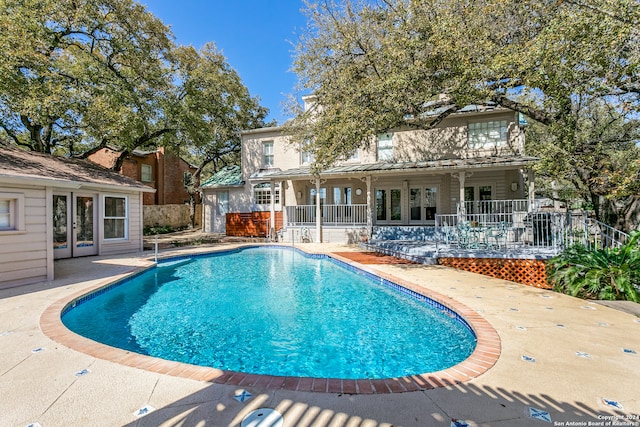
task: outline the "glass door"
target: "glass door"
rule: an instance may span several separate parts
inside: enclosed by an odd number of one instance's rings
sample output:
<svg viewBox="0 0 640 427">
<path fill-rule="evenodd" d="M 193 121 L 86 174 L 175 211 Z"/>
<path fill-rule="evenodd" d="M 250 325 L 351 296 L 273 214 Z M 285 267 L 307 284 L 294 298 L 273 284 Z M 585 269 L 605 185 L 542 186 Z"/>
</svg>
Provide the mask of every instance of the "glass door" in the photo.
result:
<svg viewBox="0 0 640 427">
<path fill-rule="evenodd" d="M 96 205 L 95 201 L 96 197 L 92 195 L 79 195 L 73 194 L 74 207 L 73 238 L 73 252 L 72 256 L 80 256 L 93 255 L 97 254 L 97 245 L 95 240 L 96 236 L 96 225 L 95 221 L 96 215 Z"/>
<path fill-rule="evenodd" d="M 389 189 L 376 189 L 375 192 L 376 214 L 376 223 L 383 224 L 400 223 L 402 220 L 402 190 L 391 188 Z"/>
<path fill-rule="evenodd" d="M 410 219 L 411 223 L 431 224 L 435 224 L 435 216 L 437 212 L 437 187 L 425 187 L 423 188 L 411 188 L 409 191 L 409 197 Z"/>
<path fill-rule="evenodd" d="M 71 211 L 70 201 L 71 197 L 70 193 L 66 194 L 53 194 L 53 237 L 54 259 L 64 258 L 68 258 L 72 256 L 71 232 L 72 228 L 70 211 Z"/>
</svg>

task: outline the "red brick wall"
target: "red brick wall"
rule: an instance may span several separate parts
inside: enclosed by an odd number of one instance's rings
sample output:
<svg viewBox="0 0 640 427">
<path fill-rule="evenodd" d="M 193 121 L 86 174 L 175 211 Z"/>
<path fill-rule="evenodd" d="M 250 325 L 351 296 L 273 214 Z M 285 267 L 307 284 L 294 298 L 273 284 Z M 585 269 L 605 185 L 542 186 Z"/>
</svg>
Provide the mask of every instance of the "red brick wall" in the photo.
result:
<svg viewBox="0 0 640 427">
<path fill-rule="evenodd" d="M 545 261 L 540 260 L 518 259 L 478 258 L 439 258 L 437 263 L 447 266 L 458 269 L 481 274 L 532 286 L 547 289 L 551 289 L 551 285 L 547 281 Z"/>
<path fill-rule="evenodd" d="M 123 164 L 119 173 L 142 182 L 142 163 L 152 166 L 152 181 L 142 183 L 156 189 L 156 193 L 143 193 L 143 205 L 183 204 L 189 200 L 189 195 L 184 186 L 183 174 L 187 171 L 191 173 L 195 173 L 195 168 L 190 167 L 190 165 L 178 156 L 165 153 L 163 148 L 159 148 L 156 152 L 150 153 L 145 156 L 129 156 Z M 89 160 L 108 168 L 112 167 L 120 152 L 105 148 L 89 156 Z M 200 203 L 200 199 L 196 197 L 196 203 Z"/>
<path fill-rule="evenodd" d="M 249 213 L 226 213 L 226 236 L 251 237 L 266 237 L 267 233 L 266 221 L 270 218 L 270 212 L 253 212 Z M 275 212 L 275 227 L 276 231 L 281 229 L 283 226 L 283 219 L 282 212 Z"/>
</svg>

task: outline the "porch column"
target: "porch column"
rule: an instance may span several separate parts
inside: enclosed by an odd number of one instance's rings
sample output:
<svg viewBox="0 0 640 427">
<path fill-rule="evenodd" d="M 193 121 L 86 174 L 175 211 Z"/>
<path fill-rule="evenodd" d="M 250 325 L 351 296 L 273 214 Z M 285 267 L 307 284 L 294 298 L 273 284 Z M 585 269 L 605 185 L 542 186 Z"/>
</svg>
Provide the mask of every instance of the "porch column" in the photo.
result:
<svg viewBox="0 0 640 427">
<path fill-rule="evenodd" d="M 275 181 L 270 180 L 270 211 L 269 230 L 267 230 L 268 236 L 273 236 L 275 232 Z"/>
<path fill-rule="evenodd" d="M 367 176 L 365 181 L 366 183 L 366 189 L 367 211 L 367 232 L 369 238 L 372 234 L 373 214 L 372 204 L 371 183 L 371 176 Z"/>
<path fill-rule="evenodd" d="M 281 208 L 283 224 L 283 229 L 285 229 L 288 221 L 288 218 L 286 206 L 287 206 L 286 201 L 286 190 L 288 187 L 288 182 L 282 181 L 280 183 L 280 196 Z"/>
<path fill-rule="evenodd" d="M 320 201 L 321 203 L 320 187 L 321 183 L 319 178 L 316 178 L 315 182 L 316 192 L 316 235 L 315 242 L 320 243 L 322 238 L 321 229 L 322 215 Z"/>
<path fill-rule="evenodd" d="M 534 206 L 535 194 L 535 187 L 534 182 L 535 174 L 533 170 L 534 169 L 529 168 L 527 171 L 528 185 L 528 196 L 529 212 L 533 211 Z"/>
<path fill-rule="evenodd" d="M 465 196 L 465 190 L 464 192 L 466 175 L 465 171 L 460 171 L 457 175 L 457 177 L 459 181 L 459 214 L 462 215 L 466 215 Z"/>
</svg>

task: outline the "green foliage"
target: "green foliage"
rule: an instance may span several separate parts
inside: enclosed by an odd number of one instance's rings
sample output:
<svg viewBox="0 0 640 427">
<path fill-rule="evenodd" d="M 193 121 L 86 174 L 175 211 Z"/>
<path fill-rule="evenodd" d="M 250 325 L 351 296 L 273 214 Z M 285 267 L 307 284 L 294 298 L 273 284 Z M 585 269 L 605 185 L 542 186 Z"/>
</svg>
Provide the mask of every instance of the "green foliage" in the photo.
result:
<svg viewBox="0 0 640 427">
<path fill-rule="evenodd" d="M 51 153 L 60 150 L 75 155 L 101 143 L 107 143 L 132 149 L 146 144 L 158 134 L 166 132 L 162 117 L 170 84 L 170 69 L 166 60 L 173 45 L 168 27 L 133 0 L 72 1 L 68 0 L 3 0 L 0 4 L 0 109 L 3 113 L 0 119 L 0 126 L 15 144 L 37 151 Z"/>
<path fill-rule="evenodd" d="M 234 161 L 239 151 L 239 130 L 261 126 L 267 113 L 256 98 L 251 97 L 239 77 L 212 42 L 198 51 L 190 47 L 175 47 L 170 29 L 136 0 L 0 0 L 0 137 L 30 150 L 84 157 L 107 144 L 123 152 L 112 168 L 118 169 L 125 157 L 137 148 L 153 148 L 161 145 L 188 158 L 202 167 L 212 161 Z"/>
<path fill-rule="evenodd" d="M 640 66 L 639 30 L 640 26 L 640 5 L 637 0 L 556 1 L 552 0 L 351 0 L 339 1 L 308 2 L 307 8 L 310 24 L 296 46 L 293 69 L 299 75 L 301 90 L 314 93 L 318 107 L 304 112 L 294 106 L 291 110 L 302 113 L 285 126 L 296 144 L 312 143 L 307 149 L 315 154 L 316 171 L 348 157 L 358 148 L 373 144 L 377 135 L 396 129 L 431 129 L 464 105 L 493 103 L 526 115 L 530 120 L 541 125 L 539 132 L 545 134 L 549 158 L 581 157 L 588 172 L 595 170 L 587 179 L 615 190 L 607 193 L 618 199 L 634 194 L 633 184 L 638 182 L 637 173 L 613 164 L 593 163 L 580 152 L 581 147 L 596 151 L 602 157 L 614 153 L 624 159 L 631 150 L 621 152 L 614 147 L 615 132 L 624 130 L 618 119 L 609 127 L 606 120 L 590 127 L 587 106 L 600 115 L 600 105 L 610 105 L 622 120 L 635 121 L 640 110 L 640 86 L 637 79 Z M 629 132 L 618 135 L 620 143 L 629 141 Z M 553 165 L 559 176 L 561 165 Z M 625 206 L 637 206 L 633 200 Z M 582 188 L 573 188 L 585 194 Z"/>
<path fill-rule="evenodd" d="M 145 226 L 142 233 L 146 236 L 150 236 L 160 234 L 167 234 L 179 231 L 185 230 L 187 227 L 181 227 L 177 228 L 170 226 Z"/>
<path fill-rule="evenodd" d="M 561 254 L 550 260 L 547 266 L 549 279 L 556 290 L 574 296 L 582 298 L 606 300 L 628 300 L 640 303 L 640 247 L 638 243 L 640 239 L 640 231 L 634 231 L 627 242 L 619 248 L 604 248 L 593 250 L 588 250 L 582 245 L 573 246 Z"/>
</svg>

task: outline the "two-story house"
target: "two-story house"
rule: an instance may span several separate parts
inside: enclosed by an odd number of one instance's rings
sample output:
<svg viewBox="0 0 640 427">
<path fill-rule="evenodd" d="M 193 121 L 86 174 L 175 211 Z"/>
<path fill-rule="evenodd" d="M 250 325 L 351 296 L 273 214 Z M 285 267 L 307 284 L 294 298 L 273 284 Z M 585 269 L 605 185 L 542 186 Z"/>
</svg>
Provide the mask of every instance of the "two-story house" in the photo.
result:
<svg viewBox="0 0 640 427">
<path fill-rule="evenodd" d="M 141 182 L 150 187 L 156 189 L 156 193 L 148 193 L 144 195 L 144 205 L 157 205 L 180 204 L 188 203 L 189 199 L 187 188 L 197 168 L 178 156 L 166 151 L 162 146 L 154 150 L 145 151 L 141 150 L 134 150 L 125 160 L 119 172 L 123 175 Z M 111 147 L 105 147 L 89 156 L 88 160 L 107 168 L 112 168 L 121 152 Z"/>
<path fill-rule="evenodd" d="M 533 198 L 533 174 L 530 167 L 535 158 L 524 156 L 524 134 L 516 112 L 488 105 L 473 105 L 447 117 L 436 128 L 429 130 L 395 129 L 378 136 L 371 149 L 357 151 L 352 157 L 314 177 L 310 173 L 311 155 L 290 142 L 279 126 L 242 132 L 242 166 L 232 183 L 227 182 L 203 187 L 205 210 L 204 231 L 225 232 L 224 216 L 230 212 L 270 212 L 273 219 L 277 212 L 282 212 L 284 228 L 279 237 L 285 241 L 304 239 L 317 242 L 354 242 L 362 235 L 370 235 L 372 228 L 378 226 L 432 226 L 441 217 L 462 212 L 484 214 L 496 209 L 495 201 L 518 200 L 525 203 Z M 513 209 L 513 204 L 502 203 L 498 209 Z"/>
</svg>

